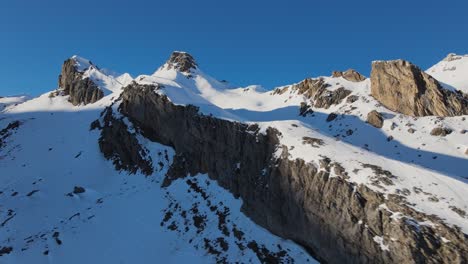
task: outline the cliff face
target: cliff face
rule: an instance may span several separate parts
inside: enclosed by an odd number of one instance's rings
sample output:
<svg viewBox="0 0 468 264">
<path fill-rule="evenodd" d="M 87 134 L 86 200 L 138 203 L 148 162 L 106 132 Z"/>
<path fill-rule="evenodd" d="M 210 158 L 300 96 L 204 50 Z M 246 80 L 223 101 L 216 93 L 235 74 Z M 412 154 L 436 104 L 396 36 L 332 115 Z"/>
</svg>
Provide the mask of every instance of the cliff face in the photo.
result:
<svg viewBox="0 0 468 264">
<path fill-rule="evenodd" d="M 78 71 L 76 67 L 76 62 L 72 57 L 64 62 L 61 73 L 59 77 L 58 86 L 63 90 L 63 95 L 69 95 L 69 101 L 74 105 L 85 104 L 93 103 L 101 99 L 104 95 L 103 91 L 89 78 L 83 78 L 83 72 Z"/>
<path fill-rule="evenodd" d="M 430 115 L 443 116 L 455 116 L 468 114 L 468 95 L 443 89 L 438 81 L 430 76 L 414 65 L 404 60 L 397 60 L 395 61 L 377 61 L 372 63 L 371 80 L 371 95 L 375 98 L 390 110 L 413 116 L 426 116 Z"/>
<path fill-rule="evenodd" d="M 224 187 L 243 200 L 243 211 L 256 222 L 279 236 L 293 240 L 302 245 L 318 258 L 331 263 L 462 263 L 468 261 L 468 240 L 461 231 L 447 226 L 439 219 L 419 213 L 407 206 L 401 196 L 391 195 L 387 198 L 362 185 L 358 186 L 346 180 L 346 173 L 341 166 L 324 157 L 319 168 L 300 160 L 289 160 L 287 148 L 279 145 L 280 132 L 269 128 L 264 135 L 259 133 L 256 125 L 248 125 L 219 119 L 199 114 L 197 107 L 173 105 L 165 96 L 154 93 L 154 86 L 133 84 L 126 87 L 121 97 L 120 111 L 132 121 L 147 138 L 173 147 L 177 154 L 163 185 L 168 186 L 174 178 L 184 177 L 188 174 L 206 173 Z M 436 225 L 430 226 L 417 223 L 428 219 Z M 340 177 L 329 177 L 332 169 Z M 394 212 L 401 212 L 402 216 L 396 217 Z M 445 244 L 442 238 L 452 241 Z M 113 126 L 109 123 L 104 126 Z"/>
</svg>

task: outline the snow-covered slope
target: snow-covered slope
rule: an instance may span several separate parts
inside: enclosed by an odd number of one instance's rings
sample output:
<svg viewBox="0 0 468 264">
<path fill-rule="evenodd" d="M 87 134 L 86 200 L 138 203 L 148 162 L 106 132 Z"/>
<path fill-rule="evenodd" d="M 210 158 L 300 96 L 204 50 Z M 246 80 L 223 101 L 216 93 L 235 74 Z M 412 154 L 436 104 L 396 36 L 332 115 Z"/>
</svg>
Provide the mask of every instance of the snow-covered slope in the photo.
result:
<svg viewBox="0 0 468 264">
<path fill-rule="evenodd" d="M 6 108 L 10 106 L 14 106 L 15 105 L 20 104 L 30 99 L 30 96 L 26 95 L 20 95 L 16 96 L 10 96 L 4 97 L 0 96 L 0 111 L 2 111 Z"/>
<path fill-rule="evenodd" d="M 459 55 L 451 53 L 444 59 L 427 70 L 426 72 L 444 84 L 446 88 L 460 90 L 464 92 L 464 93 L 468 93 L 468 55 Z"/>
<path fill-rule="evenodd" d="M 130 131 L 138 136 L 138 142 L 148 150 L 156 171 L 147 177 L 138 172 L 134 175 L 116 171 L 111 161 L 105 159 L 99 149 L 99 131 L 90 129 L 90 124 L 100 117 L 101 112 L 119 98 L 123 88 L 132 82 L 156 85 L 155 93 L 165 94 L 174 104 L 199 106 L 201 113 L 225 119 L 258 124 L 262 130 L 272 126 L 281 132 L 280 143 L 288 147 L 291 159 L 299 158 L 320 168 L 320 160 L 327 157 L 342 165 L 349 173 L 347 181 L 365 185 L 384 195 L 403 195 L 410 206 L 419 212 L 440 217 L 449 226 L 457 226 L 468 235 L 468 154 L 468 144 L 466 116 L 440 118 L 436 117 L 408 117 L 386 109 L 370 96 L 370 81 L 352 82 L 339 77 L 321 77 L 330 93 L 341 88 L 349 90 L 354 100 L 344 100 L 327 108 L 315 108 L 307 115 L 299 116 L 299 107 L 311 101 L 291 85 L 277 88 L 284 92 L 264 91 L 259 86 L 236 87 L 209 76 L 196 65 L 183 73 L 168 62 L 151 75 L 140 75 L 134 79 L 128 74 L 114 74 L 108 70 L 101 70 L 88 60 L 74 55 L 77 68 L 105 91 L 103 99 L 87 105 L 73 106 L 66 95 L 51 97 L 49 92 L 26 102 L 6 108 L 0 115 L 0 130 L 17 121 L 0 139 L 0 247 L 11 251 L 0 256 L 0 263 L 136 263 L 163 260 L 168 263 L 229 261 L 258 262 L 271 255 L 284 261 L 315 262 L 302 247 L 271 234 L 248 219 L 240 210 L 242 202 L 205 175 L 176 180 L 169 188 L 161 188 L 161 182 L 173 159 L 174 149 L 147 140 L 126 119 Z M 464 91 L 468 90 L 465 81 L 468 57 L 444 60 L 427 71 L 443 83 Z M 378 129 L 366 123 L 366 116 L 373 109 L 384 114 L 384 126 Z M 444 137 L 429 135 L 435 126 L 449 127 L 453 132 Z M 378 167 L 393 176 L 383 180 L 373 171 Z M 25 100 L 0 98 L 0 105 L 21 102 Z M 314 138 L 318 145 L 305 143 L 305 138 Z M 383 246 L 388 243 L 377 237 L 376 242 Z M 416 224 L 432 225 L 429 219 Z M 393 212 L 396 220 L 404 213 Z"/>
</svg>

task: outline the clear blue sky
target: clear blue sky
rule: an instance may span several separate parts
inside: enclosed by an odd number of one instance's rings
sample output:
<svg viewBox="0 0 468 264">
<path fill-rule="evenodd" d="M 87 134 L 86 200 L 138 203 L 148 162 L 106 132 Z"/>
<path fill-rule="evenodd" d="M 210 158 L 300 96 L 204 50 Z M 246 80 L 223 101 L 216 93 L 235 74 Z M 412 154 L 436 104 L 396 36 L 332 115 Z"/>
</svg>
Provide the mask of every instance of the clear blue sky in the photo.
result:
<svg viewBox="0 0 468 264">
<path fill-rule="evenodd" d="M 64 60 L 74 54 L 89 58 L 99 66 L 121 72 L 128 72 L 134 76 L 144 73 L 151 73 L 164 62 L 173 50 L 183 50 L 192 53 L 204 71 L 219 79 L 225 79 L 240 85 L 260 84 L 268 88 L 299 81 L 306 77 L 330 74 L 332 70 L 343 70 L 352 67 L 368 76 L 371 60 L 405 58 L 425 69 L 440 60 L 449 52 L 468 53 L 468 0 L 422 1 L 399 0 L 387 1 L 296 1 L 292 0 L 284 1 L 204 1 L 200 0 L 130 1 L 103 1 L 9 0 L 0 2 L 0 95 L 27 93 L 34 95 L 56 88 L 59 71 Z"/>
</svg>

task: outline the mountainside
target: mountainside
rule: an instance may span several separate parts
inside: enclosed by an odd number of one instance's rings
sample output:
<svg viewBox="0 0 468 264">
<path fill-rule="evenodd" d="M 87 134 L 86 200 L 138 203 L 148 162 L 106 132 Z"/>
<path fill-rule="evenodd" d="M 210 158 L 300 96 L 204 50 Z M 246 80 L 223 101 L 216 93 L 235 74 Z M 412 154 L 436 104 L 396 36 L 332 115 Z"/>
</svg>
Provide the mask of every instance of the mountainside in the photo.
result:
<svg viewBox="0 0 468 264">
<path fill-rule="evenodd" d="M 214 78 L 203 72 L 193 56 L 184 52 L 174 52 L 167 62 L 150 75 L 131 76 L 102 69 L 86 59 L 74 55 L 64 62 L 57 89 L 32 99 L 0 98 L 0 262 L 15 263 L 151 262 L 157 260 L 168 262 L 315 263 L 468 263 L 468 124 L 466 120 L 468 108 L 466 56 L 451 55 L 425 72 L 405 61 L 374 62 L 370 79 L 353 70 L 332 72 L 332 76 L 311 78 L 269 91 L 257 86 L 240 87 Z"/>
</svg>

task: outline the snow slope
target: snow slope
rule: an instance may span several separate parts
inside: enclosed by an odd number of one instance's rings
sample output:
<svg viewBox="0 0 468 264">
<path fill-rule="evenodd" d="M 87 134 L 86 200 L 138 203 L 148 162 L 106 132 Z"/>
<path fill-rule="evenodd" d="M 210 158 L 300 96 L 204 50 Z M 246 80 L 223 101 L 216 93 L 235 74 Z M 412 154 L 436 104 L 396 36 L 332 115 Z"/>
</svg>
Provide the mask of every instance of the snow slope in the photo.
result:
<svg viewBox="0 0 468 264">
<path fill-rule="evenodd" d="M 342 86 L 358 99 L 354 102 L 342 102 L 327 109 L 315 108 L 313 113 L 304 117 L 299 115 L 299 105 L 309 100 L 289 86 L 278 87 L 286 91 L 281 94 L 265 91 L 257 86 L 235 87 L 211 77 L 198 68 L 188 74 L 163 66 L 151 75 L 141 75 L 133 79 L 129 74 L 117 75 L 108 70 L 101 70 L 84 58 L 77 57 L 78 68 L 105 90 L 105 97 L 95 103 L 84 106 L 72 106 L 65 96 L 49 97 L 47 93 L 21 104 L 6 108 L 0 115 L 0 130 L 13 121 L 20 120 L 20 128 L 11 131 L 0 151 L 0 246 L 11 246 L 14 251 L 0 258 L 3 263 L 74 263 L 93 262 L 145 263 L 149 260 L 162 259 L 168 262 L 213 262 L 222 260 L 248 262 L 258 262 L 261 256 L 246 245 L 253 241 L 273 254 L 278 254 L 283 250 L 287 253 L 284 262 L 293 259 L 299 263 L 315 261 L 299 246 L 272 235 L 254 224 L 240 212 L 241 202 L 204 175 L 178 180 L 166 189 L 160 187 L 160 183 L 172 160 L 173 150 L 139 136 L 140 143 L 149 150 L 157 171 L 148 177 L 115 171 L 111 162 L 104 159 L 98 147 L 99 131 L 90 131 L 90 123 L 98 118 L 103 109 L 117 99 L 125 86 L 132 82 L 157 85 L 155 92 L 165 94 L 175 104 L 199 106 L 202 113 L 230 120 L 259 124 L 262 129 L 272 126 L 282 132 L 281 143 L 288 147 L 292 159 L 299 158 L 318 165 L 320 159 L 326 156 L 341 164 L 349 173 L 349 181 L 367 185 L 372 189 L 387 195 L 403 193 L 413 208 L 426 214 L 440 216 L 447 224 L 459 226 L 468 235 L 468 219 L 457 210 L 468 212 L 468 157 L 465 153 L 468 147 L 466 116 L 441 118 L 433 117 L 409 117 L 387 110 L 370 96 L 370 81 L 351 82 L 342 78 L 322 77 L 332 91 Z M 427 72 L 448 85 L 465 90 L 463 70 L 467 60 L 463 57 L 452 61 L 442 61 Z M 367 113 L 373 110 L 382 111 L 385 119 L 383 129 L 376 129 L 365 122 Z M 377 166 L 389 171 L 394 176 L 390 184 L 381 182 L 373 172 L 371 166 Z M 436 126 L 450 127 L 453 132 L 445 137 L 433 137 L 429 132 Z M 303 137 L 319 138 L 322 142 L 318 147 L 303 143 Z M 221 214 L 226 216 L 225 228 L 218 228 Z M 73 194 L 74 186 L 84 187 L 85 192 Z M 331 122 L 326 121 L 331 112 L 338 116 Z M 204 219 L 201 230 L 194 219 Z M 383 246 L 386 242 L 376 237 L 375 242 Z M 214 212 L 209 207 L 207 201 L 217 206 Z M 447 67 L 451 68 L 454 63 L 456 71 L 443 71 Z M 425 221 L 418 224 L 425 225 L 432 223 Z"/>
<path fill-rule="evenodd" d="M 464 92 L 464 93 L 468 93 L 468 55 L 458 55 L 451 53 L 444 59 L 427 70 L 426 72 L 444 84 L 446 88 L 460 90 Z"/>
<path fill-rule="evenodd" d="M 2 111 L 8 107 L 23 103 L 24 102 L 30 99 L 30 96 L 26 95 L 20 95 L 16 96 L 12 96 L 2 97 L 0 95 L 0 111 Z"/>
</svg>

